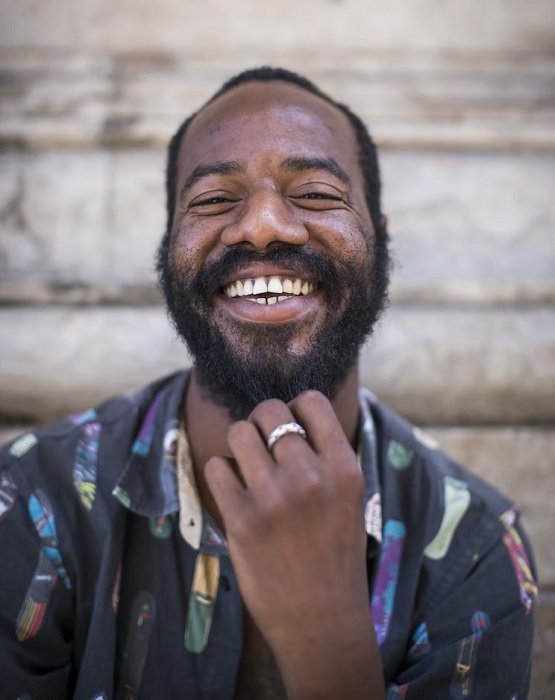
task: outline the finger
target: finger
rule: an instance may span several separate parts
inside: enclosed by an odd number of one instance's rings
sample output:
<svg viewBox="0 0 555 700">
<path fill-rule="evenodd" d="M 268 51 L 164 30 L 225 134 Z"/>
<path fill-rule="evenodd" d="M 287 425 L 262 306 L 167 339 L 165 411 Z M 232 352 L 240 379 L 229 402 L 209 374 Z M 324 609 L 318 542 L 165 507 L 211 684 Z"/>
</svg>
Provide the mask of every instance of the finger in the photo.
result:
<svg viewBox="0 0 555 700">
<path fill-rule="evenodd" d="M 282 462 L 290 459 L 292 455 L 305 455 L 311 452 L 307 439 L 297 432 L 287 432 L 278 438 L 271 447 L 268 447 L 268 439 L 277 427 L 297 422 L 289 407 L 284 403 L 276 399 L 270 399 L 259 404 L 250 415 L 249 420 L 256 425 L 265 442 L 267 451 L 271 453 L 275 462 Z M 304 431 L 304 426 L 300 426 Z"/>
<path fill-rule="evenodd" d="M 229 459 L 222 457 L 213 457 L 205 464 L 205 472 L 207 483 L 222 517 L 226 531 L 233 526 L 238 514 L 249 507 L 248 495 L 234 471 Z"/>
<path fill-rule="evenodd" d="M 344 450 L 352 451 L 348 440 L 329 400 L 319 392 L 311 390 L 301 394 L 288 404 L 290 410 L 297 420 L 305 429 L 309 435 L 314 450 L 320 454 L 333 453 Z"/>
<path fill-rule="evenodd" d="M 268 482 L 274 463 L 272 456 L 268 451 L 262 437 L 255 424 L 248 421 L 238 421 L 229 428 L 227 438 L 229 447 L 237 463 L 239 470 L 247 488 L 254 493 L 259 492 L 264 484 Z"/>
</svg>

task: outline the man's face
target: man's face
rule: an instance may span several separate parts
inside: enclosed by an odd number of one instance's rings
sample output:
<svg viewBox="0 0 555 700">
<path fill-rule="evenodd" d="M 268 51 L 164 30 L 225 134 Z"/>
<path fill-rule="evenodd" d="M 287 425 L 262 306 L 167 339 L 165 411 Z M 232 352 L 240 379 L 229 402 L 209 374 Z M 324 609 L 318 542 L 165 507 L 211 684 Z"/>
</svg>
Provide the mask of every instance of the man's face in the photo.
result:
<svg viewBox="0 0 555 700">
<path fill-rule="evenodd" d="M 276 81 L 269 83 L 251 82 L 233 89 L 202 110 L 192 122 L 182 142 L 178 162 L 177 201 L 168 256 L 161 278 L 171 317 L 193 355 L 199 380 L 214 400 L 226 406 L 233 418 L 244 417 L 259 401 L 273 396 L 288 401 L 307 388 L 319 389 L 331 398 L 356 360 L 358 351 L 384 304 L 387 273 L 387 250 L 376 259 L 375 235 L 366 203 L 355 135 L 345 115 L 325 101 L 293 85 Z"/>
</svg>

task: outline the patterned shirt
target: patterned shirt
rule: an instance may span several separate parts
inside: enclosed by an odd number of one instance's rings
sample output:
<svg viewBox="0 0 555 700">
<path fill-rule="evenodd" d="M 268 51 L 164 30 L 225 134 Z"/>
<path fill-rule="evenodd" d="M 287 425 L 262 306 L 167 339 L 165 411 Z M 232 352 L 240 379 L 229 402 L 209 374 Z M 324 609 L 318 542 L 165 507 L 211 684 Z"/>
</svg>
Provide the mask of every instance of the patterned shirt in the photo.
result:
<svg viewBox="0 0 555 700">
<path fill-rule="evenodd" d="M 137 394 L 111 399 L 98 407 L 20 437 L 0 451 L 0 543 L 3 561 L 0 571 L 0 683 L 2 698 L 34 700 L 68 697 L 89 700 L 118 698 L 232 700 L 242 649 L 242 602 L 224 537 L 198 500 L 187 437 L 179 423 L 189 374 L 182 371 L 148 386 Z M 360 390 L 359 462 L 365 479 L 365 523 L 368 536 L 367 559 L 371 611 L 383 663 L 388 699 L 424 700 L 465 699 L 525 700 L 530 674 L 534 603 L 537 592 L 534 564 L 513 503 L 444 455 L 430 438 L 378 402 L 368 391 Z"/>
</svg>

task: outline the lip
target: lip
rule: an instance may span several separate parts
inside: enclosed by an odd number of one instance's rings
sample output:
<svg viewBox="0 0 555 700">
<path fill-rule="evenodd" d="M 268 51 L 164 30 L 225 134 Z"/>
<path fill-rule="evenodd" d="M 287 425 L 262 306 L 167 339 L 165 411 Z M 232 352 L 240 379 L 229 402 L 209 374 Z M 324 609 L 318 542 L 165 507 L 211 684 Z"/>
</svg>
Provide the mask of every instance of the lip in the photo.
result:
<svg viewBox="0 0 555 700">
<path fill-rule="evenodd" d="M 316 313 L 322 303 L 322 293 L 317 290 L 307 295 L 301 296 L 294 296 L 281 302 L 270 305 L 254 303 L 241 297 L 228 297 L 223 294 L 218 294 L 216 298 L 216 306 L 240 321 L 268 325 L 295 322 L 300 321 L 312 313 Z"/>
</svg>

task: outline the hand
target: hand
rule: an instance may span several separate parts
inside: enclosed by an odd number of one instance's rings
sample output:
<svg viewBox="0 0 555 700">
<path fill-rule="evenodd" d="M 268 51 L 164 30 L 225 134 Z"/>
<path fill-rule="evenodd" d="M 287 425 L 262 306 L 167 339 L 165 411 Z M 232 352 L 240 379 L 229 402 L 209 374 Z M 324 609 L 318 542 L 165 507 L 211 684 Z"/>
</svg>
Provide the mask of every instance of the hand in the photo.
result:
<svg viewBox="0 0 555 700">
<path fill-rule="evenodd" d="M 236 473 L 230 460 L 214 457 L 205 465 L 208 483 L 222 515 L 231 556 L 244 602 L 258 627 L 273 650 L 291 698 L 383 697 L 383 684 L 371 619 L 366 569 L 366 538 L 363 516 L 363 478 L 355 455 L 328 400 L 318 392 L 308 391 L 287 405 L 277 400 L 266 401 L 257 406 L 248 420 L 235 423 L 229 429 L 228 442 L 240 474 Z M 306 429 L 307 439 L 289 433 L 277 441 L 270 453 L 264 439 L 279 424 L 298 421 Z"/>
</svg>

